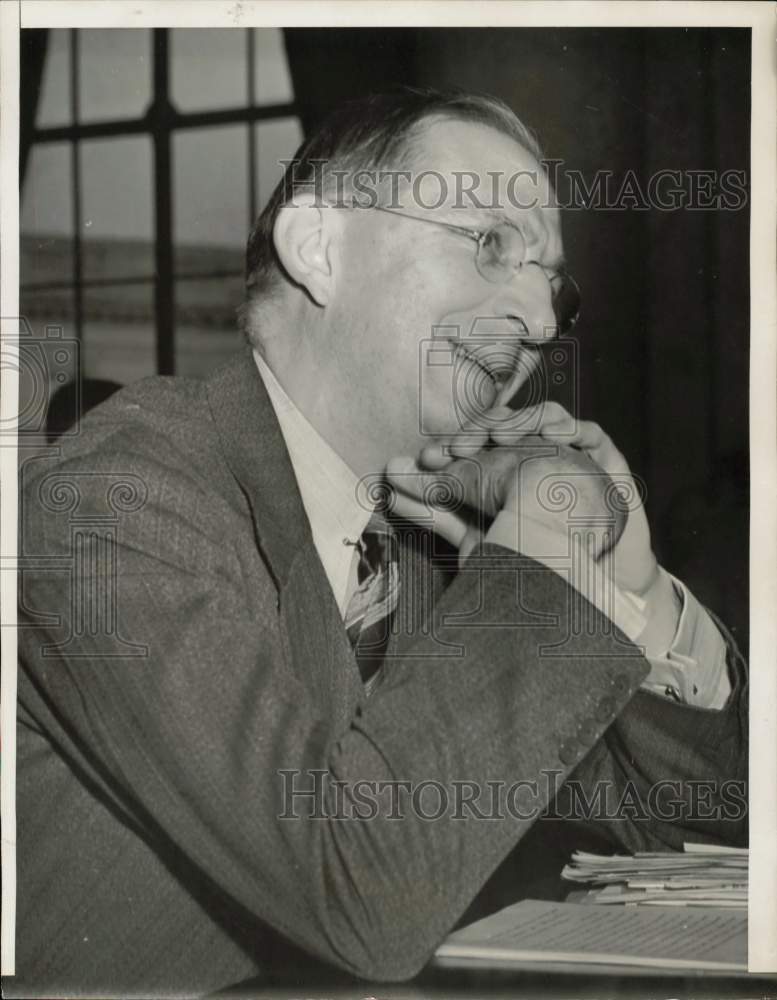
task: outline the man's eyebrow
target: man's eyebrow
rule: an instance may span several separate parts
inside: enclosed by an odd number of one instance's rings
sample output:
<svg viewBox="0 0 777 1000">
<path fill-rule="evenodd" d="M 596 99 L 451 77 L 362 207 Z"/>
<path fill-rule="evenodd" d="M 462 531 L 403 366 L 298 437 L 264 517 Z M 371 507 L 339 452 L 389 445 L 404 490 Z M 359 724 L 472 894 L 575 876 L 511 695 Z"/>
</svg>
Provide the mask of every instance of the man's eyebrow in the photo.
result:
<svg viewBox="0 0 777 1000">
<path fill-rule="evenodd" d="M 466 207 L 456 206 L 449 206 L 445 213 L 445 219 L 455 225 L 483 232 L 500 223 L 507 223 L 521 230 L 527 228 L 527 235 L 536 235 L 536 227 L 524 227 L 520 220 L 508 216 L 503 209 L 471 206 Z"/>
<path fill-rule="evenodd" d="M 490 222 L 490 224 L 506 221 L 515 224 L 514 220 L 509 219 L 503 210 L 499 210 L 492 208 L 486 208 L 480 211 L 483 211 Z"/>
<path fill-rule="evenodd" d="M 542 216 L 532 209 L 525 210 L 522 219 L 510 218 L 504 210 L 487 207 L 479 208 L 472 206 L 465 207 L 448 206 L 445 216 L 445 221 L 463 228 L 484 232 L 496 224 L 507 223 L 522 231 L 529 230 L 526 234 L 531 238 L 547 232 Z M 554 272 L 565 270 L 567 262 L 565 254 L 561 251 L 549 261 L 538 262 L 543 269 Z M 534 225 L 527 224 L 526 218 L 536 220 Z"/>
<path fill-rule="evenodd" d="M 481 208 L 474 206 L 463 206 L 449 205 L 442 212 L 445 221 L 462 227 L 480 231 L 488 230 L 496 223 L 509 220 L 502 214 L 494 210 Z"/>
</svg>

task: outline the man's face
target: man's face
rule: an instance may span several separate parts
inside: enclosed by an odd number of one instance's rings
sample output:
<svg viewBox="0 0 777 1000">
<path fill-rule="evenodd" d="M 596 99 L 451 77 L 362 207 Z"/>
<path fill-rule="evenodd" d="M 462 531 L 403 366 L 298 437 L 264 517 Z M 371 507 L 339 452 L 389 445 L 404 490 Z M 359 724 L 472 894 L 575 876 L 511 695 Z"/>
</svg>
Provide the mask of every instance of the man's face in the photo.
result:
<svg viewBox="0 0 777 1000">
<path fill-rule="evenodd" d="M 505 283 L 493 283 L 480 274 L 476 265 L 477 243 L 458 232 L 379 211 L 358 209 L 349 213 L 342 247 L 338 286 L 330 318 L 335 324 L 341 376 L 346 374 L 349 410 L 368 427 L 378 455 L 386 460 L 397 454 L 416 456 L 427 444 L 448 444 L 496 402 L 500 381 L 517 368 L 527 376 L 531 366 L 532 345 L 556 334 L 548 274 L 562 262 L 559 220 L 546 177 L 536 159 L 509 137 L 489 127 L 459 121 L 439 120 L 429 123 L 413 166 L 413 183 L 401 182 L 395 207 L 413 215 L 482 231 L 505 219 L 518 225 L 527 243 L 526 260 L 531 261 Z M 463 173 L 477 198 L 461 193 Z"/>
</svg>

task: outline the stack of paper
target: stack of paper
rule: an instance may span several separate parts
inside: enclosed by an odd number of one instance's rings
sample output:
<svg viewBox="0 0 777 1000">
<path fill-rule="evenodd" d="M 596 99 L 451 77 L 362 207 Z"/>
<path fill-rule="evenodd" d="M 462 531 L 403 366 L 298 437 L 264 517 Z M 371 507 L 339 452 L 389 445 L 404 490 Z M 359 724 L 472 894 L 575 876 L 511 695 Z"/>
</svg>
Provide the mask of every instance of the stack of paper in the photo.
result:
<svg viewBox="0 0 777 1000">
<path fill-rule="evenodd" d="M 628 856 L 603 856 L 582 852 L 574 852 L 571 864 L 562 869 L 562 877 L 573 882 L 594 884 L 602 887 L 588 893 L 584 901 L 599 904 L 686 906 L 747 909 L 748 869 L 748 849 L 694 844 L 684 844 L 684 852 L 643 852 Z"/>
<path fill-rule="evenodd" d="M 675 974 L 679 971 L 731 975 L 747 972 L 747 913 L 741 911 L 660 909 L 656 908 L 612 909 L 533 900 L 524 900 L 451 934 L 435 953 L 437 965 L 460 967 L 516 968 L 543 972 L 607 974 Z"/>
</svg>

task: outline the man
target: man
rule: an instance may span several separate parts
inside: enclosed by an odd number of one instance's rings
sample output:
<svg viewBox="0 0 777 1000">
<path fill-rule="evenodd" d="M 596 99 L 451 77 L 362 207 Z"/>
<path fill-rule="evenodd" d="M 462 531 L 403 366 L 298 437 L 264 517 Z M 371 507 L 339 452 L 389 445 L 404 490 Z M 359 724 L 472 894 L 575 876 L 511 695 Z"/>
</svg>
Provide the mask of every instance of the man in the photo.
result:
<svg viewBox="0 0 777 1000">
<path fill-rule="evenodd" d="M 292 949 L 367 979 L 402 979 L 417 974 L 499 865 L 516 860 L 499 892 L 514 900 L 530 891 L 531 857 L 573 787 L 617 805 L 626 789 L 647 797 L 657 782 L 674 782 L 649 815 L 569 816 L 569 828 L 621 849 L 680 846 L 684 838 L 741 841 L 743 818 L 725 811 L 724 783 L 745 777 L 745 678 L 741 659 L 701 607 L 654 563 L 644 512 L 633 504 L 625 523 L 604 499 L 629 485 L 627 465 L 603 431 L 548 404 L 514 415 L 505 398 L 535 369 L 536 344 L 574 322 L 574 288 L 564 274 L 558 215 L 531 135 L 500 102 L 464 95 L 404 91 L 359 102 L 336 115 L 308 142 L 254 228 L 248 250 L 248 295 L 242 318 L 252 347 L 205 382 L 153 378 L 126 389 L 91 414 L 59 463 L 33 475 L 24 493 L 22 557 L 46 554 L 48 564 L 23 574 L 20 639 L 18 979 L 6 984 L 7 993 L 200 994 L 249 977 L 272 977 Z M 590 546 L 541 485 L 558 471 L 580 474 L 581 524 L 612 523 Z M 497 185 L 489 205 L 455 204 L 456 177 L 466 174 Z M 705 816 L 686 807 L 697 782 L 711 782 Z M 564 579 L 572 536 L 585 571 Z M 457 817 L 435 809 L 434 796 L 459 796 Z M 448 362 L 436 365 L 428 346 L 440 347 L 442 330 Z M 461 377 L 475 394 L 462 408 Z M 456 499 L 440 512 L 440 487 Z M 396 493 L 386 499 L 384 470 Z"/>
</svg>

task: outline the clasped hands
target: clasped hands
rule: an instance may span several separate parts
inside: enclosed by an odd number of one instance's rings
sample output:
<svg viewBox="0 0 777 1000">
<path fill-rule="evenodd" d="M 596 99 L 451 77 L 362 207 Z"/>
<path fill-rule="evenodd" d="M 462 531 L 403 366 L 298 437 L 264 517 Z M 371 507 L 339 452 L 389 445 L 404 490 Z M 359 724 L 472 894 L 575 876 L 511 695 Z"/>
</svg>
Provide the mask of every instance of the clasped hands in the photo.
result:
<svg viewBox="0 0 777 1000">
<path fill-rule="evenodd" d="M 515 535 L 538 533 L 565 544 L 569 529 L 570 504 L 553 502 L 553 486 L 563 485 L 573 490 L 576 525 L 590 524 L 592 530 L 585 532 L 590 542 L 588 553 L 619 588 L 643 596 L 659 576 L 641 492 L 623 456 L 597 423 L 574 419 L 559 403 L 547 402 L 517 411 L 498 405 L 448 446 L 429 444 L 416 459 L 401 456 L 388 463 L 385 475 L 395 490 L 395 512 L 408 520 L 428 523 L 431 517 L 434 530 L 459 549 L 461 563 L 482 541 L 486 524 L 497 517 L 515 519 Z M 453 484 L 459 504 L 450 504 Z M 610 524 L 609 530 L 595 530 L 596 525 Z M 435 498 L 448 500 L 436 505 Z"/>
</svg>

